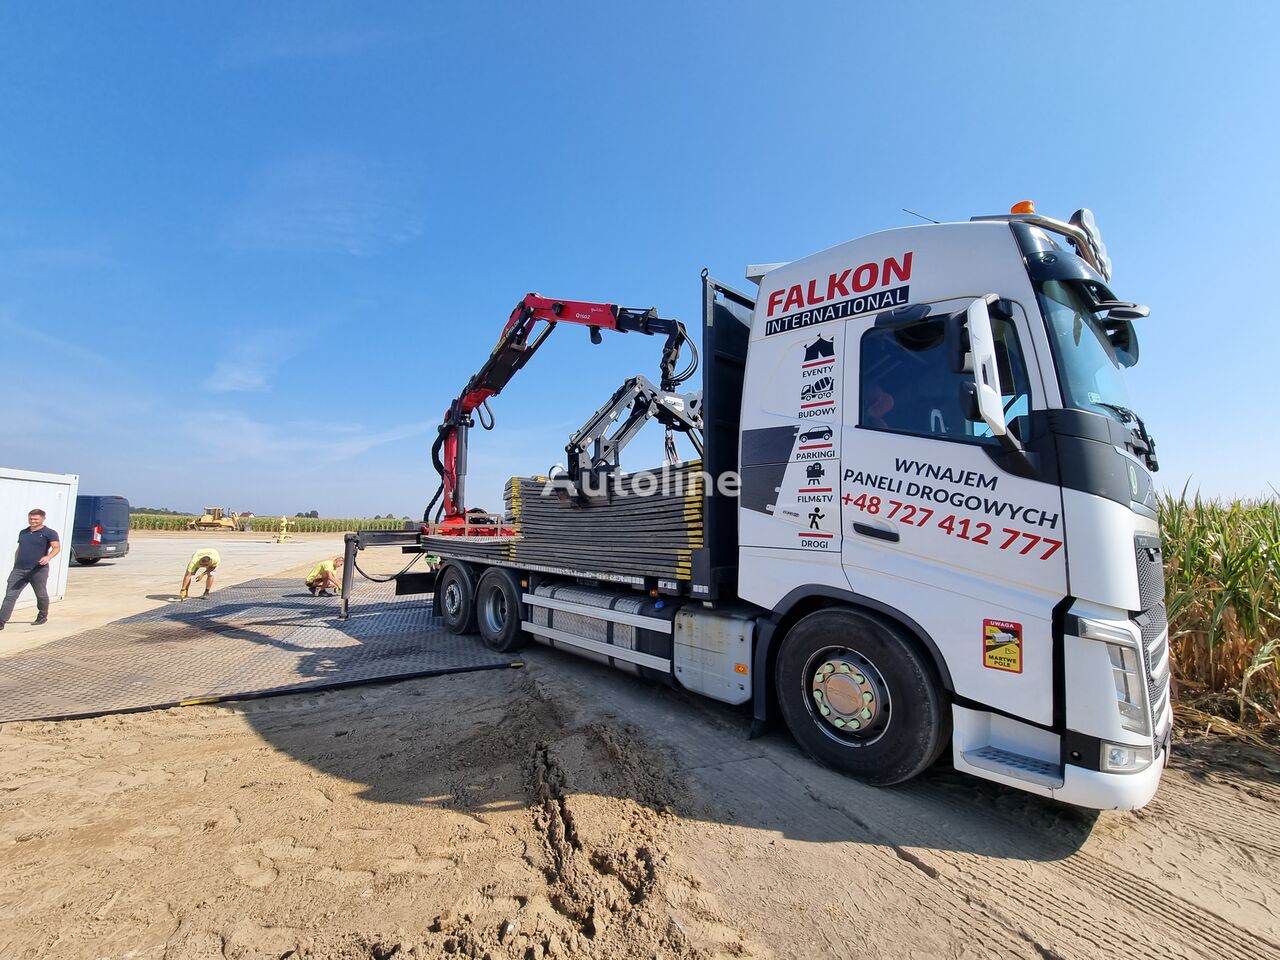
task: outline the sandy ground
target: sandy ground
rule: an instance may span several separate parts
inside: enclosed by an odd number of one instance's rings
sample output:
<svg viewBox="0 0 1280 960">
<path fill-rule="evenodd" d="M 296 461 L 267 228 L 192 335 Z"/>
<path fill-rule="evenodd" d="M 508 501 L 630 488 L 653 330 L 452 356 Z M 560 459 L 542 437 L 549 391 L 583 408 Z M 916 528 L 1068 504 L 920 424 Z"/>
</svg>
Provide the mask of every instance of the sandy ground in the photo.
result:
<svg viewBox="0 0 1280 960">
<path fill-rule="evenodd" d="M 0 958 L 367 958 L 456 956 L 502 958 L 1127 957 L 1280 958 L 1280 764 L 1275 755 L 1222 745 L 1181 745 L 1154 802 L 1142 812 L 1094 815 L 955 774 L 943 765 L 907 787 L 878 791 L 816 766 L 782 732 L 748 741 L 746 714 L 535 646 L 523 670 L 492 671 L 244 703 L 57 723 L 0 726 Z"/>
</svg>

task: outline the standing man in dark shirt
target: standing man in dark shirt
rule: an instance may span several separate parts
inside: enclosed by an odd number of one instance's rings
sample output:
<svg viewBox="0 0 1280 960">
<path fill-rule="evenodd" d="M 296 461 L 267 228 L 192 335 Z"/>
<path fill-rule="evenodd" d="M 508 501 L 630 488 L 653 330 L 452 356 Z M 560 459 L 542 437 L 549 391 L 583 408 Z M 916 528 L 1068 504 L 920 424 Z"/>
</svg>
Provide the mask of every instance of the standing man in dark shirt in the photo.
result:
<svg viewBox="0 0 1280 960">
<path fill-rule="evenodd" d="M 8 622 L 23 586 L 30 585 L 37 599 L 37 616 L 32 625 L 45 624 L 48 619 L 49 600 L 47 591 L 48 563 L 59 554 L 61 548 L 59 534 L 44 524 L 46 512 L 38 508 L 30 511 L 28 516 L 29 526 L 18 533 L 18 546 L 13 569 L 8 579 L 5 596 L 0 611 L 0 630 Z"/>
</svg>

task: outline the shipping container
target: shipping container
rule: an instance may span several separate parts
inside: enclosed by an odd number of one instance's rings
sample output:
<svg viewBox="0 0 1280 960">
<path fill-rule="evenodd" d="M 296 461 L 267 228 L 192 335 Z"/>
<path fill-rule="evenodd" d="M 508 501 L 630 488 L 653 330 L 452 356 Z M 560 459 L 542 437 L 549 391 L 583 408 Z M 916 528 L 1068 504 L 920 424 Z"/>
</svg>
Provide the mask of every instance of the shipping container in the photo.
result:
<svg viewBox="0 0 1280 960">
<path fill-rule="evenodd" d="M 71 533 L 79 479 L 77 475 L 42 473 L 0 466 L 0 578 L 6 581 L 13 567 L 19 531 L 27 526 L 28 511 L 37 507 L 46 511 L 46 524 L 61 536 L 62 550 L 51 563 L 48 591 L 51 600 L 62 600 L 66 593 L 68 566 L 71 560 Z M 24 588 L 17 604 L 18 609 L 35 606 L 35 597 L 29 588 Z"/>
</svg>

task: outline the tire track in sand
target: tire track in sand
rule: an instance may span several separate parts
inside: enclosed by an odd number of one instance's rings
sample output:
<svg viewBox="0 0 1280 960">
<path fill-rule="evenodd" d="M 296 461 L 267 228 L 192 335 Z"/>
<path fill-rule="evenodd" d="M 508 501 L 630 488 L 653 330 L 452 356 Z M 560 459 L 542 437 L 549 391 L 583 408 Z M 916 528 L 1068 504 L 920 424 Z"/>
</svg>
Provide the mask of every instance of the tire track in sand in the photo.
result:
<svg viewBox="0 0 1280 960">
<path fill-rule="evenodd" d="M 840 775 L 829 772 L 817 777 L 789 769 L 804 760 L 782 757 L 778 765 L 816 802 L 858 826 L 869 842 L 884 845 L 947 895 L 929 897 L 963 943 L 973 934 L 973 921 L 995 922 L 1044 956 L 1093 958 L 1108 955 L 1154 960 L 1166 957 L 1248 957 L 1252 960 L 1280 960 L 1280 945 L 1136 873 L 1103 861 L 1086 850 L 1066 848 L 1053 836 L 1037 844 L 1036 835 L 1055 826 L 1067 831 L 1080 812 L 1025 796 L 994 788 L 996 804 L 985 803 L 993 787 L 979 786 L 968 803 L 960 802 L 947 774 L 904 789 L 886 802 L 852 809 Z M 961 813 L 976 849 L 964 850 L 947 828 Z M 1020 829 L 1028 834 L 1027 841 L 990 846 L 982 838 L 1017 834 Z M 1009 811 L 1025 809 L 1025 820 L 1012 819 Z"/>
<path fill-rule="evenodd" d="M 855 812 L 818 791 L 787 764 L 762 756 L 699 767 L 701 778 L 711 789 L 731 783 L 733 803 L 738 810 L 758 811 L 788 833 L 839 846 L 842 873 L 871 881 L 869 891 L 847 891 L 824 907 L 830 912 L 846 901 L 847 911 L 841 916 L 826 915 L 825 926 L 844 924 L 853 929 L 867 926 L 866 912 L 857 906 L 860 892 L 905 901 L 911 916 L 899 916 L 900 928 L 874 924 L 868 934 L 882 943 L 872 953 L 883 956 L 890 943 L 903 949 L 898 955 L 930 955 L 942 945 L 964 944 L 965 958 L 1061 958 L 1022 927 L 972 894 L 943 883 L 936 868 L 915 852 L 897 844 Z M 803 896 L 805 883 L 823 883 L 808 875 L 784 878 L 786 882 L 797 884 L 793 892 Z M 877 916 L 895 915 L 904 905 L 895 902 L 896 909 L 875 910 Z M 937 925 L 946 926 L 939 945 Z M 821 892 L 830 897 L 831 890 L 823 886 Z M 809 763 L 796 755 L 795 763 Z"/>
<path fill-rule="evenodd" d="M 1192 955 L 1214 960 L 1224 957 L 1248 957 L 1252 960 L 1280 960 L 1280 944 L 1241 926 L 1139 874 L 1080 849 L 1064 857 L 1037 862 L 1013 863 L 947 849 L 930 849 L 925 859 L 946 864 L 950 882 L 959 882 L 963 887 L 987 890 L 986 898 L 1024 917 L 1040 929 L 1043 939 L 1061 944 L 1055 948 L 1074 956 L 1110 954 L 1146 957 L 1181 957 Z M 1014 826 L 994 816 L 980 804 L 972 804 L 965 815 L 994 825 Z M 926 799 L 954 803 L 953 797 L 939 791 L 931 798 L 926 784 Z M 1026 798 L 1022 802 L 1030 811 L 1047 802 Z M 1009 888 L 1011 879 L 1020 895 L 1015 899 L 1000 892 Z"/>
</svg>

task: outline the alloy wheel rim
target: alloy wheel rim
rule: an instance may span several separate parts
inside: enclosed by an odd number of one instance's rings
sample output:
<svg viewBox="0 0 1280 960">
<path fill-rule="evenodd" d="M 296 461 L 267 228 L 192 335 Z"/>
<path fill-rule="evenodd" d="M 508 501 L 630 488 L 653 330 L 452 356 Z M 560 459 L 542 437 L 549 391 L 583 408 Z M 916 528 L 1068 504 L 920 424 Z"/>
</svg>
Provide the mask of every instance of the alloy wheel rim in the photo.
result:
<svg viewBox="0 0 1280 960">
<path fill-rule="evenodd" d="M 841 646 L 832 646 L 817 651 L 808 660 L 803 675 L 806 705 L 817 726 L 828 736 L 846 746 L 866 746 L 877 741 L 884 735 L 891 721 L 892 705 L 888 687 L 879 670 L 871 660 L 856 650 Z"/>
</svg>

